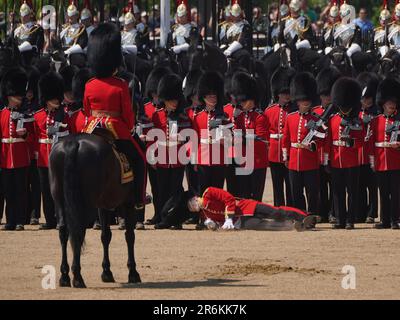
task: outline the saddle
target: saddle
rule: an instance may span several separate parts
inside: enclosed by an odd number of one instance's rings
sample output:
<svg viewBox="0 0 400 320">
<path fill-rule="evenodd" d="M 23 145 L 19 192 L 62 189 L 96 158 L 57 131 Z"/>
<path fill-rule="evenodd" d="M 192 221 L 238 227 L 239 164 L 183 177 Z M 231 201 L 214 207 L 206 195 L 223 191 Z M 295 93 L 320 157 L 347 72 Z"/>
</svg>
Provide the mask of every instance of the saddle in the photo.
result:
<svg viewBox="0 0 400 320">
<path fill-rule="evenodd" d="M 126 184 L 132 182 L 134 178 L 134 174 L 127 157 L 124 153 L 119 151 L 115 143 L 115 138 L 112 132 L 107 129 L 103 128 L 96 127 L 91 130 L 91 134 L 93 134 L 101 138 L 111 145 L 114 154 L 120 165 L 121 175 L 121 184 Z"/>
</svg>

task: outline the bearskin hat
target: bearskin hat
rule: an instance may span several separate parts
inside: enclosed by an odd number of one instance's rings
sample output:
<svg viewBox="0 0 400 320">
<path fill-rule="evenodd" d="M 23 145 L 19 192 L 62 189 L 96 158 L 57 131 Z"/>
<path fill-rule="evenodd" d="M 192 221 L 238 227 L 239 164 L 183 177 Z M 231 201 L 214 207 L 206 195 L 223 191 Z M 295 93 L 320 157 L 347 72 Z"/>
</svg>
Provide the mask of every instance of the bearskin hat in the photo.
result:
<svg viewBox="0 0 400 320">
<path fill-rule="evenodd" d="M 177 100 L 182 100 L 183 98 L 182 87 L 182 81 L 181 79 L 178 75 L 170 73 L 162 77 L 159 83 L 157 93 L 158 96 L 160 101 Z"/>
<path fill-rule="evenodd" d="M 167 67 L 156 67 L 156 68 L 152 70 L 147 79 L 146 84 L 145 92 L 145 96 L 151 100 L 153 99 L 152 94 L 157 94 L 158 88 L 159 83 L 162 77 L 168 74 L 172 73 L 172 71 Z"/>
<path fill-rule="evenodd" d="M 197 93 L 199 80 L 203 74 L 204 73 L 200 69 L 190 70 L 186 77 L 184 81 L 184 85 L 183 92 L 185 99 L 189 102 L 191 101 L 192 97 L 196 95 Z"/>
<path fill-rule="evenodd" d="M 198 82 L 197 91 L 198 96 L 200 99 L 205 97 L 205 96 L 210 94 L 214 94 L 218 96 L 218 100 L 222 103 L 224 91 L 224 81 L 222 77 L 219 72 L 213 71 L 207 71 L 200 77 Z"/>
<path fill-rule="evenodd" d="M 316 81 L 314 77 L 311 73 L 306 72 L 302 72 L 295 75 L 291 82 L 290 87 L 290 94 L 293 101 L 306 100 L 315 101 L 317 94 L 317 85 Z"/>
<path fill-rule="evenodd" d="M 87 50 L 88 60 L 88 64 L 96 78 L 103 78 L 112 76 L 116 69 L 121 65 L 122 61 L 121 36 L 120 32 L 115 24 L 109 23 L 102 23 L 93 30 L 89 38 Z"/>
<path fill-rule="evenodd" d="M 82 106 L 83 102 L 85 87 L 86 83 L 90 80 L 92 76 L 89 68 L 84 68 L 75 73 L 75 74 L 72 80 L 72 85 L 71 87 L 75 102 L 79 105 Z"/>
<path fill-rule="evenodd" d="M 257 83 L 254 77 L 247 73 L 243 72 L 238 72 L 233 75 L 231 86 L 231 95 L 236 102 L 240 102 L 248 100 L 255 100 L 257 105 L 259 101 L 259 97 L 257 88 Z"/>
<path fill-rule="evenodd" d="M 359 83 L 362 89 L 362 98 L 373 98 L 375 101 L 378 86 L 379 84 L 379 78 L 377 74 L 370 72 L 363 72 L 358 75 L 357 80 Z"/>
<path fill-rule="evenodd" d="M 332 89 L 331 95 L 332 99 L 332 103 L 337 107 L 343 112 L 347 112 L 351 110 L 356 110 L 360 109 L 361 103 L 361 96 L 362 92 L 360 84 L 354 79 L 347 77 L 343 77 L 338 79 L 334 85 Z"/>
<path fill-rule="evenodd" d="M 335 82 L 341 77 L 341 73 L 340 72 L 337 68 L 333 66 L 329 66 L 329 67 L 322 69 L 318 74 L 316 78 L 318 95 L 330 96 L 332 88 Z"/>
<path fill-rule="evenodd" d="M 47 101 L 54 99 L 58 99 L 60 102 L 64 100 L 64 95 L 63 78 L 57 72 L 51 71 L 44 75 L 43 75 L 39 81 L 39 87 L 40 105 L 45 106 Z"/>
<path fill-rule="evenodd" d="M 33 93 L 35 97 L 38 97 L 38 82 L 40 78 L 40 74 L 39 70 L 36 67 L 32 66 L 27 68 L 26 67 L 26 71 L 28 79 L 28 90 L 32 90 Z"/>
<path fill-rule="evenodd" d="M 26 94 L 28 86 L 28 79 L 25 71 L 21 68 L 17 67 L 13 67 L 8 70 L 4 75 L 1 82 L 1 95 L 4 100 L 10 96 L 20 96 L 24 97 Z"/>
<path fill-rule="evenodd" d="M 64 83 L 64 90 L 65 92 L 69 92 L 72 91 L 72 81 L 74 76 L 78 71 L 79 70 L 76 66 L 70 65 L 63 67 L 59 72 L 63 79 Z"/>
<path fill-rule="evenodd" d="M 400 82 L 393 78 L 385 78 L 379 85 L 377 91 L 376 99 L 378 106 L 382 107 L 387 101 L 391 100 L 392 101 L 396 101 L 398 104 L 400 101 Z"/>
<path fill-rule="evenodd" d="M 274 99 L 278 99 L 278 95 L 284 93 L 290 93 L 290 83 L 295 74 L 295 70 L 293 68 L 287 67 L 279 67 L 273 74 L 271 80 L 271 92 Z"/>
</svg>

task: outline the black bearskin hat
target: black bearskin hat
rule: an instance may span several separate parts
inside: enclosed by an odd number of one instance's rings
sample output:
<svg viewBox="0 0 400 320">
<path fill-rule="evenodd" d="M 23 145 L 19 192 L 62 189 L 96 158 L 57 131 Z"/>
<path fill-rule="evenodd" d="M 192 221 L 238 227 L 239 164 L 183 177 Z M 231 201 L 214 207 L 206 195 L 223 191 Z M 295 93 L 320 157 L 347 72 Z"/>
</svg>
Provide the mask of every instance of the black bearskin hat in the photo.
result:
<svg viewBox="0 0 400 320">
<path fill-rule="evenodd" d="M 224 92 L 224 81 L 222 77 L 219 72 L 213 71 L 208 71 L 201 75 L 201 76 L 198 82 L 197 91 L 198 96 L 200 100 L 206 96 L 206 95 L 213 94 L 217 95 L 219 102 L 222 103 Z"/>
<path fill-rule="evenodd" d="M 109 23 L 102 23 L 93 30 L 89 38 L 87 50 L 88 60 L 88 64 L 96 78 L 104 78 L 112 76 L 116 69 L 121 65 L 122 61 L 121 36 L 120 32 L 115 24 Z"/>
<path fill-rule="evenodd" d="M 295 75 L 291 82 L 290 87 L 290 93 L 292 101 L 297 101 L 304 100 L 315 101 L 317 94 L 317 85 L 316 81 L 314 77 L 311 73 L 306 72 L 302 72 Z"/>
<path fill-rule="evenodd" d="M 79 69 L 75 66 L 71 65 L 70 65 L 63 67 L 59 72 L 63 79 L 64 87 L 64 92 L 68 92 L 72 91 L 72 81 L 74 76 L 78 71 Z"/>
<path fill-rule="evenodd" d="M 400 103 L 400 82 L 393 78 L 385 78 L 379 85 L 377 91 L 376 99 L 378 106 L 382 107 L 387 101 L 395 101 L 396 103 Z"/>
<path fill-rule="evenodd" d="M 45 106 L 47 101 L 54 99 L 58 99 L 61 103 L 64 99 L 64 95 L 63 78 L 59 74 L 53 71 L 51 71 L 44 75 L 43 75 L 39 81 L 39 87 L 40 105 Z"/>
<path fill-rule="evenodd" d="M 158 96 L 160 101 L 177 100 L 181 101 L 183 99 L 182 86 L 182 81 L 180 77 L 178 75 L 174 74 L 168 74 L 161 78 L 161 79 L 158 86 L 157 94 Z"/>
<path fill-rule="evenodd" d="M 271 92 L 272 96 L 274 99 L 278 99 L 278 95 L 284 93 L 290 94 L 290 83 L 295 74 L 295 70 L 293 68 L 287 67 L 279 67 L 273 74 L 271 78 Z"/>
<path fill-rule="evenodd" d="M 377 74 L 370 72 L 363 72 L 358 75 L 357 80 L 359 83 L 362 89 L 362 98 L 373 98 L 375 102 L 375 100 L 379 83 L 379 78 Z"/>
<path fill-rule="evenodd" d="M 333 66 L 329 66 L 329 67 L 322 69 L 318 74 L 316 78 L 318 95 L 329 96 L 330 96 L 332 88 L 335 82 L 341 77 L 341 73 L 340 72 L 337 68 Z"/>
<path fill-rule="evenodd" d="M 358 114 L 357 110 L 359 110 L 361 105 L 361 97 L 362 91 L 360 86 L 357 80 L 347 77 L 343 77 L 337 80 L 332 89 L 331 95 L 332 99 L 332 103 L 343 112 L 348 112 L 353 109 L 353 114 Z"/>
<path fill-rule="evenodd" d="M 183 92 L 185 99 L 190 103 L 193 96 L 197 94 L 199 80 L 203 74 L 204 73 L 200 69 L 190 70 L 186 77 L 184 81 L 184 85 Z"/>
<path fill-rule="evenodd" d="M 1 82 L 1 94 L 4 101 L 5 102 L 9 96 L 18 96 L 25 97 L 27 91 L 28 85 L 28 79 L 25 71 L 19 67 L 15 67 L 8 70 L 4 75 Z"/>
<path fill-rule="evenodd" d="M 28 80 L 28 90 L 32 90 L 34 96 L 37 97 L 38 97 L 38 82 L 40 78 L 40 73 L 38 69 L 36 67 L 32 66 L 27 68 L 26 69 Z"/>
<path fill-rule="evenodd" d="M 255 100 L 257 106 L 259 101 L 259 97 L 257 87 L 258 89 L 257 83 L 254 77 L 247 73 L 243 72 L 238 72 L 233 75 L 231 86 L 231 95 L 234 100 L 239 103 L 248 100 Z"/>
<path fill-rule="evenodd" d="M 79 70 L 74 76 L 72 80 L 72 90 L 74 99 L 77 104 L 81 107 L 82 107 L 83 103 L 85 87 L 86 83 L 91 79 L 91 74 L 90 69 L 86 68 L 82 68 L 84 69 Z"/>
<path fill-rule="evenodd" d="M 162 77 L 168 74 L 172 73 L 172 71 L 167 67 L 163 67 L 159 66 L 152 70 L 147 79 L 146 83 L 145 92 L 145 96 L 151 100 L 153 99 L 152 94 L 157 94 L 158 88 L 159 83 Z"/>
</svg>

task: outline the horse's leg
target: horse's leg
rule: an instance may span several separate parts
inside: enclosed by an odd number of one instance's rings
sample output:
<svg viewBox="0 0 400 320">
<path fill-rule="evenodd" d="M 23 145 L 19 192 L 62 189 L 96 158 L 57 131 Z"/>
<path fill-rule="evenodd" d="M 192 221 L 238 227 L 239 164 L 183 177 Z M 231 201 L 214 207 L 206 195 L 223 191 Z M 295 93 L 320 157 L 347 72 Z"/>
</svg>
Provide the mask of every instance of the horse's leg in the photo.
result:
<svg viewBox="0 0 400 320">
<path fill-rule="evenodd" d="M 99 213 L 101 228 L 101 239 L 103 247 L 103 260 L 102 265 L 103 271 L 101 277 L 102 281 L 108 283 L 115 282 L 113 275 L 110 268 L 109 247 L 112 237 L 111 229 L 110 228 L 109 217 L 111 213 L 107 210 L 99 209 Z"/>
<path fill-rule="evenodd" d="M 71 281 L 69 275 L 69 271 L 70 269 L 68 263 L 67 251 L 68 235 L 69 237 L 68 229 L 66 225 L 64 225 L 59 227 L 59 238 L 61 243 L 62 251 L 62 260 L 60 269 L 61 273 L 61 276 L 59 282 L 60 287 L 71 287 Z"/>
<path fill-rule="evenodd" d="M 126 228 L 125 237 L 127 245 L 128 251 L 128 261 L 127 265 L 129 270 L 128 283 L 140 283 L 141 279 L 139 274 L 136 269 L 136 264 L 134 254 L 135 233 L 134 233 L 136 222 L 136 217 L 134 211 L 128 209 L 126 213 Z"/>
<path fill-rule="evenodd" d="M 82 277 L 81 272 L 81 264 L 80 262 L 82 247 L 84 240 L 86 232 L 86 229 L 80 230 L 81 234 L 77 238 L 80 240 L 76 241 L 71 241 L 72 248 L 73 252 L 73 261 L 71 269 L 72 269 L 73 277 L 73 287 L 76 288 L 86 288 L 86 286 Z"/>
</svg>

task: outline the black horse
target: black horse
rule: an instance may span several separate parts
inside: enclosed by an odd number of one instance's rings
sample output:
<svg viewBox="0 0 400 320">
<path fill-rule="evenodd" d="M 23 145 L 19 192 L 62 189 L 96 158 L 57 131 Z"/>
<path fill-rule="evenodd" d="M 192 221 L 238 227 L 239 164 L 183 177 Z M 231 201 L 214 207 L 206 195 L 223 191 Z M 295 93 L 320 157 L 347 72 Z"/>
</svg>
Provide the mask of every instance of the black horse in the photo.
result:
<svg viewBox="0 0 400 320">
<path fill-rule="evenodd" d="M 49 173 L 51 192 L 54 199 L 59 225 L 59 234 L 62 250 L 60 287 L 71 287 L 67 254 L 67 244 L 69 238 L 73 252 L 73 261 L 72 266 L 73 280 L 72 284 L 76 288 L 86 288 L 85 284 L 81 274 L 80 257 L 88 223 L 94 219 L 92 210 L 87 208 L 98 208 L 102 227 L 101 238 L 104 255 L 102 265 L 103 271 L 101 276 L 102 282 L 114 282 L 114 278 L 110 268 L 109 253 L 109 246 L 112 236 L 108 219 L 114 210 L 125 216 L 126 222 L 125 238 L 127 243 L 128 253 L 129 283 L 137 283 L 141 282 L 140 276 L 136 269 L 134 254 L 134 247 L 135 237 L 134 230 L 136 222 L 136 218 L 134 214 L 133 192 L 133 183 L 121 184 L 121 171 L 120 164 L 113 150 L 112 144 L 106 138 L 93 134 L 81 134 L 67 136 L 55 144 L 50 156 Z"/>
</svg>

